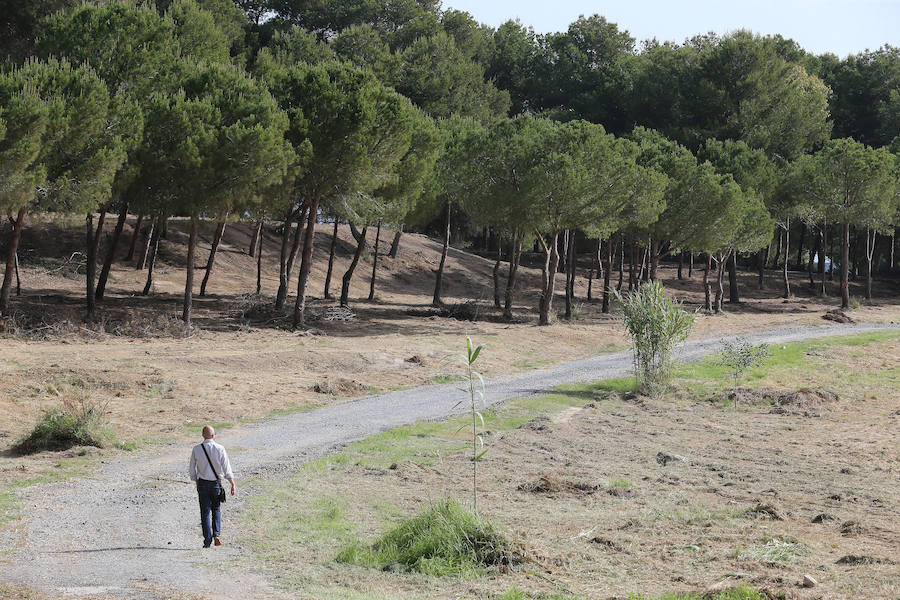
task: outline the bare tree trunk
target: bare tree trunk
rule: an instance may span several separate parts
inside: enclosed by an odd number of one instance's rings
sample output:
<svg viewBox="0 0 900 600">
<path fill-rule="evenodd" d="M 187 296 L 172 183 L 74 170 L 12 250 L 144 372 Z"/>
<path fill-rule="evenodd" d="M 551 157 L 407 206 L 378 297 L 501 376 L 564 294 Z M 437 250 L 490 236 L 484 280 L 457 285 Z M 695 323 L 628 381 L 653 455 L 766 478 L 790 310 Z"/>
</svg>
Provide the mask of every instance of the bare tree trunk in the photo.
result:
<svg viewBox="0 0 900 600">
<path fill-rule="evenodd" d="M 817 234 L 814 243 L 811 243 L 810 248 L 809 257 L 807 263 L 807 272 L 809 283 L 809 289 L 814 291 L 815 287 L 814 271 L 813 268 L 817 257 L 820 262 L 821 258 L 818 244 L 820 240 L 819 236 Z"/>
<path fill-rule="evenodd" d="M 361 231 L 357 246 L 350 264 L 342 279 L 342 285 L 340 299 L 340 306 L 347 306 L 350 286 L 352 277 L 366 243 L 367 225 Z"/>
<path fill-rule="evenodd" d="M 732 252 L 731 256 L 728 260 L 729 286 L 729 303 L 740 303 L 738 280 L 737 279 L 737 271 L 736 252 Z"/>
<path fill-rule="evenodd" d="M 443 303 L 441 297 L 443 272 L 448 251 L 451 233 L 451 205 L 448 200 L 445 204 L 445 232 L 441 257 L 435 280 L 435 286 L 432 303 L 433 306 L 441 306 Z"/>
<path fill-rule="evenodd" d="M 724 274 L 727 268 L 727 264 L 729 257 L 727 253 L 726 253 L 717 260 L 718 267 L 717 274 L 717 285 L 715 303 L 715 312 L 718 313 L 723 310 L 724 296 L 724 288 L 723 284 L 724 278 Z"/>
<path fill-rule="evenodd" d="M 257 270 L 256 294 L 258 297 L 261 293 L 261 280 L 262 264 L 263 242 L 264 241 L 261 234 L 256 246 Z"/>
<path fill-rule="evenodd" d="M 709 281 L 709 273 L 712 267 L 712 257 L 707 252 L 706 263 L 703 276 L 703 283 L 705 296 L 704 309 L 708 311 L 712 311 L 711 293 L 711 289 Z"/>
<path fill-rule="evenodd" d="M 311 270 L 312 258 L 314 247 L 314 241 L 315 227 L 320 199 L 317 195 L 311 199 L 308 208 L 308 214 L 304 240 L 302 259 L 298 281 L 298 292 L 295 306 L 293 326 L 295 328 L 304 323 L 305 317 L 306 290 L 308 285 L 309 274 Z"/>
<path fill-rule="evenodd" d="M 511 257 L 504 299 L 504 305 L 503 314 L 505 318 L 512 319 L 512 305 L 514 292 L 521 253 L 523 233 L 515 231 L 513 237 L 513 243 L 511 249 L 512 256 Z"/>
<path fill-rule="evenodd" d="M 682 282 L 683 279 L 683 271 L 685 262 L 684 259 L 684 252 L 683 250 L 679 252 L 679 259 L 677 271 L 677 279 Z"/>
<path fill-rule="evenodd" d="M 374 246 L 372 274 L 370 282 L 370 287 L 368 299 L 369 301 L 373 301 L 375 297 L 375 286 L 377 269 L 380 235 L 382 223 L 380 219 L 377 224 L 375 244 Z"/>
<path fill-rule="evenodd" d="M 128 253 L 123 261 L 128 262 L 133 261 L 137 241 L 139 237 L 142 224 L 144 218 L 144 214 L 139 214 L 130 240 Z"/>
<path fill-rule="evenodd" d="M 296 219 L 297 223 L 291 248 L 288 259 L 286 268 L 288 281 L 290 280 L 295 262 L 299 251 L 301 239 L 302 225 L 305 215 L 305 209 L 301 209 L 300 213 Z"/>
<path fill-rule="evenodd" d="M 571 233 L 567 235 L 567 243 L 566 278 L 565 301 L 565 311 L 564 318 L 569 321 L 572 317 L 572 305 L 574 288 L 575 266 L 575 232 L 571 229 Z"/>
<path fill-rule="evenodd" d="M 789 216 L 786 220 L 786 225 L 784 233 L 785 250 L 784 255 L 785 258 L 783 268 L 783 274 L 784 298 L 788 300 L 791 296 L 788 268 L 788 262 L 787 258 L 789 253 L 790 241 L 790 220 Z M 776 265 L 777 263 L 777 257 L 776 259 Z"/>
<path fill-rule="evenodd" d="M 648 250 L 649 254 L 649 281 L 657 281 L 657 273 L 659 264 L 660 254 L 659 241 L 658 236 L 654 234 L 652 237 L 650 246 Z"/>
<path fill-rule="evenodd" d="M 543 281 L 543 287 L 539 307 L 539 325 L 549 325 L 552 321 L 551 313 L 552 309 L 552 303 L 555 285 L 555 277 L 559 262 L 558 242 L 559 234 L 555 233 L 549 245 L 545 244 L 542 237 L 538 237 L 544 249 L 545 259 L 542 271 Z"/>
<path fill-rule="evenodd" d="M 876 242 L 876 231 L 867 228 L 866 233 L 866 243 L 865 247 L 866 257 L 866 276 L 865 297 L 868 301 L 872 299 L 872 291 L 873 259 Z"/>
<path fill-rule="evenodd" d="M 602 263 L 602 239 L 598 239 L 597 249 L 591 258 L 591 265 L 588 280 L 587 298 L 588 302 L 593 302 L 592 291 L 592 284 L 595 270 L 596 270 L 598 279 L 602 279 L 604 270 Z"/>
<path fill-rule="evenodd" d="M 146 236 L 146 240 L 142 247 L 142 251 L 135 265 L 136 270 L 143 270 L 147 263 L 147 257 L 150 247 L 152 238 L 158 232 L 155 230 L 159 230 L 159 235 L 157 235 L 157 240 L 161 235 L 163 221 L 156 222 L 158 223 L 151 222 L 150 227 L 147 232 Z"/>
<path fill-rule="evenodd" d="M 688 278 L 692 279 L 694 267 L 694 254 L 695 253 L 691 252 L 689 253 L 689 257 Z"/>
<path fill-rule="evenodd" d="M 892 232 L 890 237 L 891 241 L 890 245 L 889 272 L 893 273 L 896 269 L 895 253 L 896 243 L 896 235 L 897 227 Z"/>
<path fill-rule="evenodd" d="M 783 245 L 784 231 L 779 228 L 778 234 L 778 240 L 774 262 L 774 266 L 777 270 L 780 264 L 780 258 L 782 253 Z"/>
<path fill-rule="evenodd" d="M 845 309 L 849 308 L 849 277 L 850 259 L 849 255 L 850 235 L 850 222 L 844 222 L 842 228 L 841 253 L 840 275 L 841 301 L 841 308 Z"/>
<path fill-rule="evenodd" d="M 391 258 L 397 258 L 400 247 L 401 239 L 403 232 L 404 225 L 400 223 L 400 225 L 395 233 L 390 249 L 388 256 Z"/>
<path fill-rule="evenodd" d="M 248 252 L 249 256 L 254 257 L 258 249 L 261 237 L 263 224 L 263 220 L 259 219 L 254 229 L 253 235 L 251 239 L 249 250 Z"/>
<path fill-rule="evenodd" d="M 765 267 L 767 256 L 767 249 L 763 248 L 758 251 L 757 256 L 758 280 L 758 287 L 760 290 L 764 288 L 765 278 Z"/>
<path fill-rule="evenodd" d="M 602 313 L 609 313 L 610 309 L 610 297 L 611 273 L 613 266 L 613 246 L 612 239 L 609 239 L 607 245 L 607 264 L 604 270 L 603 281 L 603 288 L 602 305 L 601 309 Z"/>
<path fill-rule="evenodd" d="M 14 221 L 10 215 L 10 220 L 14 222 L 10 235 L 8 248 L 6 266 L 2 286 L 0 286 L 0 310 L 3 316 L 9 316 L 9 297 L 12 280 L 16 268 L 18 247 L 25 218 L 25 206 L 18 210 L 17 216 Z"/>
<path fill-rule="evenodd" d="M 636 259 L 636 243 L 631 242 L 630 247 L 631 254 L 630 267 L 628 281 L 628 288 L 631 292 L 635 287 L 636 283 L 635 279 Z"/>
<path fill-rule="evenodd" d="M 820 296 L 824 297 L 827 295 L 826 282 L 826 262 L 827 254 L 826 250 L 827 246 L 827 220 L 825 220 L 820 230 L 820 245 L 821 251 L 818 268 L 818 272 L 820 279 L 820 284 L 818 292 Z"/>
<path fill-rule="evenodd" d="M 807 229 L 806 225 L 801 222 L 800 235 L 798 248 L 797 253 L 797 266 L 799 270 L 802 263 L 802 252 L 806 235 Z"/>
<path fill-rule="evenodd" d="M 639 272 L 639 277 L 641 282 L 645 282 L 649 281 L 650 259 L 650 247 L 649 244 L 642 248 L 641 256 L 641 260 Z"/>
<path fill-rule="evenodd" d="M 21 296 L 21 287 L 20 272 L 18 254 L 16 251 L 15 258 L 15 265 L 16 287 L 16 295 L 17 297 Z"/>
<path fill-rule="evenodd" d="M 276 313 L 283 313 L 287 296 L 290 274 L 288 270 L 289 256 L 289 247 L 292 224 L 297 215 L 298 209 L 293 207 L 286 212 L 283 228 L 279 258 L 279 286 L 276 294 L 275 309 Z M 298 222 L 298 236 L 300 226 Z"/>
<path fill-rule="evenodd" d="M 330 285 L 332 277 L 338 235 L 339 219 L 335 217 L 333 232 L 330 245 L 329 259 L 325 282 L 324 293 L 324 298 L 328 299 L 332 298 L 330 291 Z"/>
<path fill-rule="evenodd" d="M 102 234 L 102 230 L 105 220 L 106 211 L 104 209 L 99 212 L 96 233 L 93 226 L 93 213 L 88 213 L 86 217 L 86 251 L 87 255 L 86 274 L 86 292 L 87 318 L 93 317 L 96 309 L 96 294 L 95 284 L 97 261 L 97 257 L 99 249 L 99 244 Z"/>
<path fill-rule="evenodd" d="M 190 225 L 189 240 L 187 254 L 186 279 L 184 297 L 183 316 L 181 316 L 189 329 L 191 325 L 193 285 L 194 280 L 195 260 L 198 230 L 198 217 L 195 215 L 191 215 Z"/>
<path fill-rule="evenodd" d="M 107 251 L 103 266 L 98 281 L 95 292 L 95 296 L 97 300 L 103 300 L 106 285 L 116 250 L 127 218 L 128 210 L 128 203 L 124 202 L 122 207 L 114 230 L 110 245 Z"/>
<path fill-rule="evenodd" d="M 215 259 L 219 245 L 223 236 L 226 225 L 227 213 L 220 221 L 217 226 L 212 243 L 211 248 L 206 267 L 206 271 L 202 281 L 199 295 L 204 298 L 208 282 L 215 263 Z"/>
<path fill-rule="evenodd" d="M 494 307 L 498 309 L 502 308 L 500 297 L 500 281 L 499 272 L 501 267 L 502 257 L 502 243 L 498 238 L 497 243 L 496 256 L 494 265 L 492 271 Z M 510 246 L 509 254 L 510 254 L 509 258 L 512 262 L 512 247 Z"/>
<path fill-rule="evenodd" d="M 625 244 L 624 239 L 624 235 L 620 235 L 620 238 L 618 246 L 619 261 L 618 262 L 618 279 L 616 289 L 617 291 L 621 291 L 623 285 L 624 277 L 624 271 L 625 259 L 624 246 Z"/>
<path fill-rule="evenodd" d="M 160 217 L 158 224 L 151 223 L 148 233 L 152 234 L 148 238 L 149 252 L 149 257 L 147 261 L 147 268 L 148 270 L 146 282 L 141 295 L 147 296 L 151 290 L 153 279 L 155 264 L 158 254 L 159 242 L 161 235 L 163 217 Z"/>
</svg>

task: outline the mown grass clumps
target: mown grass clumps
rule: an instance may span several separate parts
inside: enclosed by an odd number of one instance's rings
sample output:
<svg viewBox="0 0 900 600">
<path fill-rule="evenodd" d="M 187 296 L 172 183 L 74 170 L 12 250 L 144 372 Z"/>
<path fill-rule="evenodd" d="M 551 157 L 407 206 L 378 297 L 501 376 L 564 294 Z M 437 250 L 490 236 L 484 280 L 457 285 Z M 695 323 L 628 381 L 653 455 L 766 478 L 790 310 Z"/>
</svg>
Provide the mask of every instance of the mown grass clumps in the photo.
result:
<svg viewBox="0 0 900 600">
<path fill-rule="evenodd" d="M 745 586 L 741 586 L 724 590 L 712 592 L 690 593 L 672 593 L 657 597 L 653 597 L 653 600 L 769 600 L 771 597 Z M 631 596 L 628 600 L 651 600 L 651 598 L 646 596 Z"/>
<path fill-rule="evenodd" d="M 341 562 L 392 571 L 411 571 L 434 576 L 476 576 L 494 567 L 504 566 L 517 561 L 505 537 L 491 524 L 451 499 L 435 503 L 416 516 L 404 520 L 369 546 L 356 543 L 344 548 L 336 559 Z"/>
<path fill-rule="evenodd" d="M 46 450 L 57 451 L 64 450 L 77 446 L 88 446 L 103 447 L 111 437 L 105 422 L 105 406 L 85 399 L 75 399 L 67 398 L 62 401 L 61 406 L 44 411 L 39 420 L 30 433 L 20 440 L 11 448 L 15 454 L 30 454 Z"/>
</svg>

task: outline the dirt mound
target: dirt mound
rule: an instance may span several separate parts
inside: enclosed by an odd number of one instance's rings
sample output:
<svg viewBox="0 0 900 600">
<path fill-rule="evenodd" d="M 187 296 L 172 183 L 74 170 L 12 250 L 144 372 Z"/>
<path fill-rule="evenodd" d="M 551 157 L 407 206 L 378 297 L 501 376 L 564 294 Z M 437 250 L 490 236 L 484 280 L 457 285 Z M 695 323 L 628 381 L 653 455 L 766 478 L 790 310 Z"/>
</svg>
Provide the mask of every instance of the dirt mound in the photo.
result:
<svg viewBox="0 0 900 600">
<path fill-rule="evenodd" d="M 831 390 L 802 388 L 795 391 L 778 390 L 773 388 L 739 388 L 728 394 L 728 400 L 737 405 L 773 404 L 772 413 L 781 414 L 801 415 L 811 417 L 820 415 L 809 409 L 820 409 L 839 400 L 839 396 Z"/>
<path fill-rule="evenodd" d="M 592 494 L 603 488 L 603 486 L 575 480 L 563 479 L 551 474 L 545 474 L 536 480 L 520 484 L 517 488 L 518 490 L 538 494 L 560 493 L 577 494 Z"/>
<path fill-rule="evenodd" d="M 823 319 L 831 321 L 838 323 L 854 323 L 855 321 L 840 309 L 836 309 L 826 312 L 822 317 Z"/>
<path fill-rule="evenodd" d="M 538 416 L 519 426 L 519 429 L 524 429 L 533 431 L 544 432 L 551 430 L 551 420 L 545 416 Z"/>
<path fill-rule="evenodd" d="M 358 382 L 350 379 L 342 378 L 337 378 L 333 379 L 327 379 L 313 385 L 311 389 L 317 393 L 336 396 L 357 396 L 363 394 L 367 388 Z"/>
</svg>

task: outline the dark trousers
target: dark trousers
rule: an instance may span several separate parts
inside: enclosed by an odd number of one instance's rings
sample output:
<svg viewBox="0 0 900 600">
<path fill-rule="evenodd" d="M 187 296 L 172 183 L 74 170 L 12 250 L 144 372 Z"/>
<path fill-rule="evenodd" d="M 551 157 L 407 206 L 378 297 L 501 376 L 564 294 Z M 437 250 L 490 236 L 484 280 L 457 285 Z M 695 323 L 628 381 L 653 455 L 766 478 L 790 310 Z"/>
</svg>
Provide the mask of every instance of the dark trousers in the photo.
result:
<svg viewBox="0 0 900 600">
<path fill-rule="evenodd" d="M 198 493 L 204 542 L 204 547 L 210 546 L 214 537 L 218 537 L 220 533 L 221 520 L 220 503 L 218 498 L 221 488 L 218 481 L 211 481 L 202 479 L 198 479 Z"/>
</svg>

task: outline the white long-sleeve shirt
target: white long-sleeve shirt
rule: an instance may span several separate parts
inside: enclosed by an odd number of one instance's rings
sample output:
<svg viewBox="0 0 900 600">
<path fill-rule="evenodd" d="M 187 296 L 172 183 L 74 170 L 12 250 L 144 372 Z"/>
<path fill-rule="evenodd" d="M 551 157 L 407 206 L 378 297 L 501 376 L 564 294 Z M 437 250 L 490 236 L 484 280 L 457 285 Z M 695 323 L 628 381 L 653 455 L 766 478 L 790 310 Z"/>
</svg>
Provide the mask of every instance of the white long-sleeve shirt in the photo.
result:
<svg viewBox="0 0 900 600">
<path fill-rule="evenodd" d="M 193 448 L 189 464 L 189 474 L 192 481 L 196 481 L 198 478 L 210 481 L 216 481 L 219 477 L 212 470 L 204 452 L 204 447 L 209 455 L 209 457 L 219 474 L 223 474 L 224 479 L 233 479 L 233 473 L 227 453 L 224 447 L 210 439 L 206 439 L 202 443 L 197 445 Z"/>
</svg>

